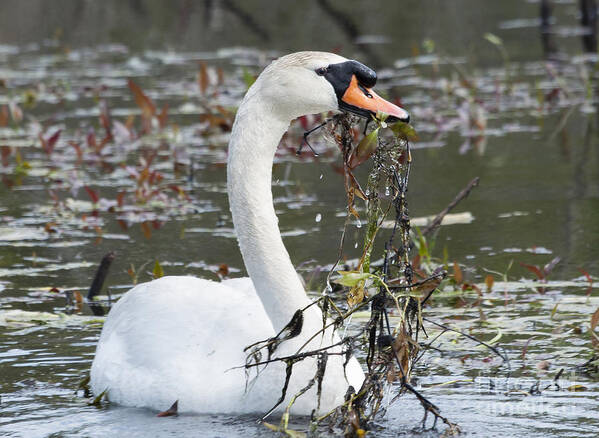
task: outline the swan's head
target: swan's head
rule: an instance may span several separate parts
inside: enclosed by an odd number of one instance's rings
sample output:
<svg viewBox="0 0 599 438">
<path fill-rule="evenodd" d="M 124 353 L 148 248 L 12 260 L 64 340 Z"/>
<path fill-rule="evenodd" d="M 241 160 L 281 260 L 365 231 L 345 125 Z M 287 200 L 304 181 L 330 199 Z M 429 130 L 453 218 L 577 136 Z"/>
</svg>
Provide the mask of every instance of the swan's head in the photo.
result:
<svg viewBox="0 0 599 438">
<path fill-rule="evenodd" d="M 259 77 L 254 88 L 261 90 L 259 96 L 270 106 L 273 111 L 291 119 L 304 115 L 338 110 L 347 111 L 368 118 L 380 111 L 389 115 L 388 121 L 398 121 L 409 122 L 409 114 L 402 108 L 387 101 L 379 96 L 372 90 L 377 80 L 376 72 L 355 60 L 350 60 L 335 54 L 323 52 L 299 52 L 284 56 L 272 62 Z"/>
</svg>

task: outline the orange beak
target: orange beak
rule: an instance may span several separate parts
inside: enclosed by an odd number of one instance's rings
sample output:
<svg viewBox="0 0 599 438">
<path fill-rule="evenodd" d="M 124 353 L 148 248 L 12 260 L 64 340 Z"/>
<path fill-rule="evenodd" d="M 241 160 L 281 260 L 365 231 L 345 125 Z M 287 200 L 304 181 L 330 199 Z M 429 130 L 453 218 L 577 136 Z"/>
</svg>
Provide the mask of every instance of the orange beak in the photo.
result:
<svg viewBox="0 0 599 438">
<path fill-rule="evenodd" d="M 350 83 L 340 101 L 340 109 L 348 111 L 368 118 L 372 115 L 376 115 L 379 111 L 388 115 L 387 122 L 401 121 L 409 124 L 410 117 L 408 112 L 402 108 L 378 96 L 372 89 L 366 88 L 360 85 L 354 74 L 351 79 Z"/>
</svg>

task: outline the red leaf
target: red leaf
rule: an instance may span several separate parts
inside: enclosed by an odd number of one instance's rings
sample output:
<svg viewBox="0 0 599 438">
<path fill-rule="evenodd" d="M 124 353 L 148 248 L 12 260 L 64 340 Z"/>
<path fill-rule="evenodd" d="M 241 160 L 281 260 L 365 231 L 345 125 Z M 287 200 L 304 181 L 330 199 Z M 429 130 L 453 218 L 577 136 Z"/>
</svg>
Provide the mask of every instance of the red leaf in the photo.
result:
<svg viewBox="0 0 599 438">
<path fill-rule="evenodd" d="M 519 264 L 523 267 L 527 269 L 535 274 L 539 280 L 544 280 L 545 276 L 544 272 L 542 272 L 540 268 L 536 266 L 527 264 L 520 262 Z"/>
<path fill-rule="evenodd" d="M 5 168 L 9 163 L 8 159 L 10 156 L 12 152 L 11 148 L 8 146 L 2 146 L 0 149 L 1 158 L 2 164 Z"/>
<path fill-rule="evenodd" d="M 144 222 L 140 224 L 144 235 L 147 239 L 150 239 L 152 235 L 152 232 L 148 222 Z"/>
<path fill-rule="evenodd" d="M 157 417 L 163 417 L 174 416 L 178 415 L 178 400 L 173 403 L 173 404 L 168 410 L 161 412 L 157 414 Z"/>
<path fill-rule="evenodd" d="M 168 110 L 169 108 L 168 103 L 165 103 L 159 115 L 158 116 L 159 125 L 161 129 L 165 129 L 168 118 Z"/>
<path fill-rule="evenodd" d="M 81 149 L 80 144 L 74 141 L 69 141 L 68 144 L 73 147 L 76 153 L 77 157 L 77 162 L 81 163 L 83 153 Z"/>
<path fill-rule="evenodd" d="M 589 286 L 587 290 L 586 296 L 589 297 L 592 292 L 593 284 L 593 280 L 589 273 L 581 268 L 578 268 L 578 269 L 586 278 L 589 283 Z"/>
<path fill-rule="evenodd" d="M 206 66 L 204 62 L 200 62 L 199 64 L 200 70 L 198 74 L 198 83 L 200 90 L 201 94 L 205 94 L 209 84 L 209 79 Z"/>
<path fill-rule="evenodd" d="M 463 283 L 463 274 L 461 269 L 458 263 L 456 262 L 455 261 L 453 265 L 454 275 L 454 280 L 457 285 L 458 283 L 458 285 Z"/>
<path fill-rule="evenodd" d="M 112 135 L 110 125 L 111 127 L 110 115 L 109 110 L 107 104 L 105 100 L 101 100 L 99 105 L 100 107 L 100 121 L 106 132 L 107 136 L 111 137 Z"/>
<path fill-rule="evenodd" d="M 8 119 L 9 115 L 8 108 L 5 104 L 0 110 L 0 127 L 6 126 L 8 123 Z"/>
<path fill-rule="evenodd" d="M 591 321 L 590 325 L 591 331 L 594 331 L 599 322 L 599 307 L 593 314 L 591 317 Z"/>
<path fill-rule="evenodd" d="M 59 128 L 48 140 L 48 146 L 50 150 L 50 152 L 53 150 L 60 136 L 61 132 L 61 131 Z"/>
<path fill-rule="evenodd" d="M 218 77 L 217 84 L 219 86 L 224 84 L 224 73 L 223 69 L 219 67 L 218 69 L 217 67 L 217 79 Z"/>
<path fill-rule="evenodd" d="M 593 285 L 593 280 L 589 273 L 581 268 L 578 268 L 579 272 L 580 272 L 584 275 L 591 286 Z"/>
<path fill-rule="evenodd" d="M 142 111 L 144 118 L 149 119 L 156 114 L 156 109 L 154 104 L 150 98 L 146 95 L 140 87 L 131 80 L 128 80 L 128 85 L 133 94 L 135 101 Z"/>
<path fill-rule="evenodd" d="M 88 147 L 95 149 L 97 148 L 97 144 L 94 129 L 92 128 L 91 127 L 88 131 L 86 138 Z"/>
<path fill-rule="evenodd" d="M 93 203 L 98 203 L 99 199 L 97 192 L 96 192 L 88 186 L 84 186 L 84 188 L 92 200 Z"/>
<path fill-rule="evenodd" d="M 117 205 L 118 207 L 122 207 L 123 205 L 123 201 L 125 194 L 125 192 L 119 192 L 117 195 Z"/>
<path fill-rule="evenodd" d="M 49 138 L 45 138 L 41 133 L 39 137 L 42 144 L 42 147 L 47 154 L 50 155 L 53 151 L 56 144 L 59 138 L 61 133 L 61 129 L 59 129 L 53 133 Z"/>
</svg>

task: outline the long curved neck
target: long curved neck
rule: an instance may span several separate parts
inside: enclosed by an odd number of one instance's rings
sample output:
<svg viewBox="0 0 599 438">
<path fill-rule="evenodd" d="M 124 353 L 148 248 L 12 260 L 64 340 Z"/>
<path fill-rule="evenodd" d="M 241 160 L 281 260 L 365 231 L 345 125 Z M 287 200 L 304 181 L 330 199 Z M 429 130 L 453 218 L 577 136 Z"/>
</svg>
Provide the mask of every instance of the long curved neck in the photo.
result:
<svg viewBox="0 0 599 438">
<path fill-rule="evenodd" d="M 304 307 L 310 302 L 292 264 L 288 253 L 282 241 L 274 208 L 271 187 L 273 158 L 280 140 L 287 129 L 291 120 L 279 115 L 251 89 L 239 108 L 232 132 L 229 147 L 227 171 L 228 193 L 233 222 L 246 268 L 267 313 L 270 317 L 274 328 L 277 332 L 289 322 L 297 309 Z"/>
</svg>

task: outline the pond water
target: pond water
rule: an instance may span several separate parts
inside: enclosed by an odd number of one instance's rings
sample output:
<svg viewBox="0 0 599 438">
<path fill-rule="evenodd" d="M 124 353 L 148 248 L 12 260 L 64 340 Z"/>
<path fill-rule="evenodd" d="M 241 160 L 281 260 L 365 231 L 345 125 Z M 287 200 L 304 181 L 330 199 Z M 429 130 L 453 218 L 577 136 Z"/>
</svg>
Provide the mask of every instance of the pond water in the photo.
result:
<svg viewBox="0 0 599 438">
<path fill-rule="evenodd" d="M 509 357 L 509 364 L 457 333 L 444 333 L 417 365 L 415 385 L 469 436 L 596 436 L 599 424 L 597 364 L 583 366 L 593 355 L 590 317 L 599 306 L 599 139 L 597 121 L 597 54 L 585 53 L 577 1 L 555 1 L 549 27 L 550 53 L 543 50 L 538 1 L 511 0 L 483 2 L 426 0 L 393 3 L 317 1 L 273 5 L 264 1 L 185 1 L 23 2 L 3 1 L 0 34 L 0 434 L 8 436 L 162 436 L 200 434 L 204 436 L 264 436 L 267 430 L 252 417 L 184 415 L 157 419 L 152 411 L 105 405 L 92 407 L 76 388 L 89 369 L 103 322 L 78 297 L 86 294 L 100 259 L 111 250 L 117 252 L 106 283 L 113 300 L 138 281 L 150 280 L 157 259 L 166 274 L 191 274 L 216 280 L 226 267 L 229 276 L 245 275 L 226 202 L 226 147 L 232 115 L 247 86 L 244 80 L 258 73 L 273 56 L 300 49 L 337 50 L 379 69 L 378 90 L 398 98 L 409 111 L 420 139 L 414 143 L 409 198 L 412 219 L 438 214 L 474 176 L 481 184 L 456 207 L 457 223 L 443 226 L 429 242 L 434 260 L 460 263 L 464 280 L 455 287 L 447 282 L 426 311 L 428 317 L 501 347 Z M 273 192 L 286 247 L 313 292 L 323 288 L 323 271 L 335 261 L 346 208 L 342 177 L 334 169 L 341 163 L 336 147 L 317 135 L 312 143 L 321 155 L 294 155 L 304 129 L 295 122 L 282 144 L 275 162 Z M 371 436 L 438 436 L 438 432 L 417 430 L 423 413 L 417 400 L 406 395 L 393 405 Z M 348 229 L 347 259 L 357 258 L 364 228 L 353 222 Z M 541 285 L 534 272 L 558 257 L 559 261 Z M 153 125 L 143 126 L 141 113 L 156 107 Z M 473 290 L 460 290 L 463 282 L 479 285 L 482 298 Z M 430 340 L 441 332 L 433 325 L 426 325 Z M 489 274 L 495 279 L 490 291 L 483 282 Z M 368 163 L 356 175 L 364 181 Z"/>
</svg>

